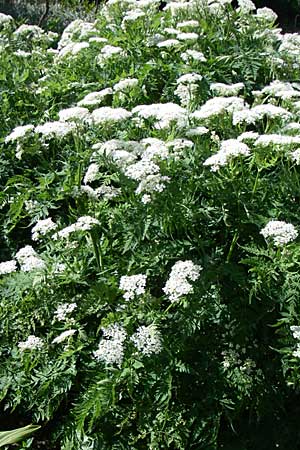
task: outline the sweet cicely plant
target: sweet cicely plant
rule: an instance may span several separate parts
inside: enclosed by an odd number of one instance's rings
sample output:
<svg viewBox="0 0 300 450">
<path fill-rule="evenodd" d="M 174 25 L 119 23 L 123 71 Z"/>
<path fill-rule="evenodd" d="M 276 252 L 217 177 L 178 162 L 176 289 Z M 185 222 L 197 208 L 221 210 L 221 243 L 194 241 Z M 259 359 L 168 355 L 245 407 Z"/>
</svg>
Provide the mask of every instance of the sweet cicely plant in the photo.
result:
<svg viewBox="0 0 300 450">
<path fill-rule="evenodd" d="M 59 35 L 28 24 L 17 25 L 11 17 L 0 13 L 0 117 L 1 251 L 0 276 L 0 382 L 1 390 L 0 419 L 18 424 L 20 418 L 45 426 L 40 434 L 22 441 L 22 448 L 76 450 L 173 450 L 293 449 L 299 446 L 297 397 L 299 390 L 300 339 L 299 210 L 300 188 L 300 35 L 282 32 L 276 25 L 277 16 L 270 8 L 257 8 L 251 0 L 213 0 L 167 1 L 163 8 L 159 0 L 109 0 L 101 7 L 94 23 L 76 19 Z"/>
</svg>

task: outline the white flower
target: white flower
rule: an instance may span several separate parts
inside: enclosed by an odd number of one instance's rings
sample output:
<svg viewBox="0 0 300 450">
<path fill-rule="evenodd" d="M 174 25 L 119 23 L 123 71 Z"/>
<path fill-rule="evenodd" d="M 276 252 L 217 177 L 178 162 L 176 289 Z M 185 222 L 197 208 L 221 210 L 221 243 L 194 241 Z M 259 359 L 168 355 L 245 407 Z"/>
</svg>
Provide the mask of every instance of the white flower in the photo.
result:
<svg viewBox="0 0 300 450">
<path fill-rule="evenodd" d="M 5 139 L 5 143 L 17 141 L 24 138 L 24 137 L 29 135 L 30 131 L 31 131 L 35 128 L 34 127 L 33 125 L 25 125 L 23 126 L 19 126 L 13 129 L 13 130 Z"/>
<path fill-rule="evenodd" d="M 180 44 L 180 41 L 176 39 L 169 39 L 158 43 L 157 46 L 157 47 L 162 48 L 166 48 L 175 47 Z"/>
<path fill-rule="evenodd" d="M 230 85 L 222 83 L 212 83 L 210 86 L 210 90 L 216 95 L 225 96 L 223 97 L 231 96 L 235 96 L 245 87 L 243 82 L 239 82 L 241 83 L 230 84 Z"/>
<path fill-rule="evenodd" d="M 281 118 L 282 120 L 286 120 L 292 117 L 292 114 L 284 108 L 276 106 L 272 104 L 262 104 L 254 107 L 250 109 L 245 108 L 244 110 L 239 111 L 235 111 L 233 115 L 233 125 L 244 123 L 249 124 L 255 124 L 258 120 L 262 120 L 264 117 L 273 118 Z"/>
<path fill-rule="evenodd" d="M 42 348 L 44 344 L 42 339 L 37 337 L 33 335 L 29 335 L 26 341 L 19 342 L 18 345 L 19 348 L 22 352 L 26 350 L 33 350 Z"/>
<path fill-rule="evenodd" d="M 113 93 L 113 89 L 111 88 L 106 88 L 102 90 L 97 92 L 92 92 L 86 95 L 82 100 L 77 103 L 78 106 L 94 106 L 100 104 L 108 95 L 112 95 Z"/>
<path fill-rule="evenodd" d="M 145 356 L 149 356 L 153 354 L 158 354 L 162 349 L 162 342 L 161 335 L 156 326 L 152 324 L 153 325 L 147 326 L 142 326 L 138 327 L 137 331 L 132 335 L 130 339 L 138 350 L 140 352 Z"/>
<path fill-rule="evenodd" d="M 61 49 L 57 55 L 57 61 L 65 57 L 70 57 L 75 56 L 82 52 L 82 50 L 84 50 L 90 47 L 89 42 L 70 42 L 65 46 Z"/>
<path fill-rule="evenodd" d="M 27 245 L 19 250 L 15 255 L 16 259 L 20 265 L 21 271 L 28 272 L 34 270 L 40 269 L 44 269 L 45 267 L 45 263 L 38 255 L 32 247 L 32 246 Z"/>
<path fill-rule="evenodd" d="M 293 161 L 298 165 L 300 164 L 300 148 L 299 148 L 294 151 L 290 153 L 290 157 L 292 160 Z"/>
<path fill-rule="evenodd" d="M 192 32 L 179 32 L 181 33 L 177 33 L 177 39 L 183 41 L 196 41 L 199 37 L 200 36 L 196 33 Z"/>
<path fill-rule="evenodd" d="M 127 11 L 127 12 L 123 19 L 121 26 L 122 30 L 126 30 L 126 26 L 128 22 L 130 22 L 128 23 L 134 22 L 138 19 L 146 16 L 145 12 L 139 9 L 133 9 L 135 10 Z"/>
<path fill-rule="evenodd" d="M 79 106 L 75 107 L 64 109 L 59 112 L 59 121 L 63 122 L 74 121 L 80 121 L 85 122 L 89 119 L 90 113 L 89 115 L 89 111 L 87 108 L 79 107 L 77 107 Z"/>
<path fill-rule="evenodd" d="M 165 183 L 170 181 L 170 177 L 166 176 L 163 176 L 159 174 L 154 174 L 152 175 L 148 175 L 140 181 L 139 185 L 135 191 L 136 194 L 146 193 L 161 192 L 166 188 Z"/>
<path fill-rule="evenodd" d="M 51 218 L 49 218 L 42 220 L 38 221 L 36 225 L 32 228 L 32 240 L 37 241 L 40 237 L 45 235 L 51 231 L 55 230 L 57 228 L 57 224 L 54 223 Z"/>
<path fill-rule="evenodd" d="M 196 281 L 199 277 L 202 269 L 200 265 L 195 265 L 192 261 L 186 260 L 188 261 L 180 261 L 176 262 L 172 268 L 168 279 L 163 289 L 163 290 L 170 300 L 171 302 L 178 301 L 181 297 L 193 292 L 193 287 L 189 281 Z"/>
<path fill-rule="evenodd" d="M 150 203 L 152 199 L 150 195 L 148 194 L 144 194 L 141 199 L 141 200 L 143 204 L 146 204 Z"/>
<path fill-rule="evenodd" d="M 192 128 L 187 131 L 186 132 L 186 136 L 189 137 L 194 137 L 201 136 L 205 134 L 209 133 L 209 129 L 203 126 L 199 126 L 199 127 Z"/>
<path fill-rule="evenodd" d="M 292 331 L 294 339 L 296 339 L 300 340 L 300 326 L 290 326 L 290 330 Z"/>
<path fill-rule="evenodd" d="M 298 235 L 298 232 L 295 227 L 291 224 L 283 221 L 271 220 L 260 232 L 263 236 L 266 239 L 270 237 L 273 239 L 275 245 L 278 246 L 286 244 L 296 239 Z"/>
<path fill-rule="evenodd" d="M 68 315 L 72 313 L 77 307 L 77 304 L 75 303 L 65 303 L 58 306 L 54 314 L 54 318 L 59 321 L 64 321 L 69 320 Z"/>
<path fill-rule="evenodd" d="M 10 261 L 1 262 L 0 265 L 0 275 L 7 274 L 14 272 L 17 270 L 16 261 L 14 260 L 8 260 Z"/>
<path fill-rule="evenodd" d="M 144 179 L 146 176 L 155 174 L 159 172 L 159 166 L 150 160 L 142 159 L 142 160 L 138 162 L 127 167 L 125 171 L 125 175 L 129 178 L 133 179 L 138 181 Z"/>
<path fill-rule="evenodd" d="M 118 324 L 112 324 L 107 327 L 102 329 L 103 333 L 103 337 L 100 342 L 97 350 L 93 352 L 94 357 L 99 361 L 103 362 L 106 365 L 113 365 L 115 364 L 120 367 L 122 363 L 124 355 L 124 341 L 126 340 L 127 336 L 126 330 Z"/>
<path fill-rule="evenodd" d="M 99 225 L 100 225 L 100 222 L 96 219 L 90 216 L 82 216 L 74 223 L 64 228 L 58 232 L 51 237 L 55 240 L 61 239 L 68 238 L 70 234 L 71 234 L 78 231 L 87 231 L 91 230 L 94 226 Z"/>
<path fill-rule="evenodd" d="M 115 84 L 113 88 L 114 92 L 125 92 L 134 88 L 138 85 L 138 79 L 134 78 L 126 78 L 119 81 L 119 82 Z"/>
<path fill-rule="evenodd" d="M 64 341 L 71 336 L 73 336 L 76 332 L 78 330 L 72 329 L 71 329 L 63 332 L 54 339 L 53 338 L 52 344 L 59 343 L 63 342 Z"/>
<path fill-rule="evenodd" d="M 265 135 L 260 135 L 254 144 L 255 146 L 268 147 L 269 145 L 288 146 L 296 144 L 300 144 L 300 136 L 290 136 L 275 134 L 269 134 Z"/>
<path fill-rule="evenodd" d="M 5 25 L 9 23 L 11 23 L 15 20 L 12 17 L 12 16 L 4 14 L 5 13 L 0 13 L 0 25 Z"/>
<path fill-rule="evenodd" d="M 53 121 L 55 122 L 48 122 L 42 125 L 35 127 L 35 133 L 41 134 L 45 138 L 55 137 L 59 138 L 63 138 L 64 137 L 76 129 L 76 125 L 73 123 L 62 122 L 58 121 Z"/>
<path fill-rule="evenodd" d="M 256 16 L 259 20 L 263 20 L 268 22 L 272 22 L 272 23 L 276 21 L 278 16 L 277 15 L 273 10 L 267 7 L 263 7 L 265 8 L 258 8 L 256 12 Z"/>
<path fill-rule="evenodd" d="M 25 37 L 33 39 L 40 39 L 44 33 L 43 29 L 36 25 L 35 25 L 21 24 L 18 29 L 14 31 L 14 35 L 20 37 L 20 36 L 25 38 Z"/>
<path fill-rule="evenodd" d="M 235 139 L 230 139 L 222 142 L 221 145 L 220 150 L 215 154 L 208 158 L 203 164 L 205 166 L 211 166 L 211 171 L 217 171 L 221 166 L 225 166 L 231 159 L 241 155 L 244 156 L 250 156 L 250 150 L 248 146 L 242 142 Z"/>
<path fill-rule="evenodd" d="M 196 20 L 188 20 L 181 22 L 177 23 L 177 28 L 181 29 L 182 28 L 198 28 L 199 26 L 199 22 Z"/>
<path fill-rule="evenodd" d="M 92 163 L 88 168 L 85 174 L 83 182 L 86 184 L 91 183 L 96 180 L 99 173 L 99 169 L 100 169 L 99 165 L 96 163 Z"/>
<path fill-rule="evenodd" d="M 201 120 L 212 118 L 216 116 L 221 115 L 227 112 L 227 113 L 232 114 L 236 111 L 245 110 L 245 103 L 243 99 L 238 97 L 232 96 L 234 97 L 217 97 L 210 99 L 203 105 L 202 105 L 200 109 L 191 114 L 191 117 L 197 120 Z"/>
<path fill-rule="evenodd" d="M 152 118 L 156 120 L 155 127 L 157 129 L 165 129 L 171 126 L 172 123 L 176 124 L 178 128 L 179 127 L 184 127 L 187 122 L 187 112 L 185 109 L 174 103 L 167 103 L 163 104 L 159 103 L 157 104 L 143 105 L 139 105 L 132 109 L 132 113 L 137 114 L 141 118 L 146 119 L 150 119 Z"/>
<path fill-rule="evenodd" d="M 101 50 L 101 51 L 97 58 L 97 62 L 98 64 L 102 64 L 106 61 L 118 55 L 122 56 L 124 53 L 123 49 L 121 47 L 109 45 L 105 45 Z"/>
<path fill-rule="evenodd" d="M 189 49 L 182 53 L 181 56 L 182 60 L 187 63 L 188 62 L 191 60 L 197 61 L 200 62 L 206 62 L 207 60 L 203 54 L 204 53 L 195 50 Z"/>
<path fill-rule="evenodd" d="M 123 108 L 102 107 L 97 109 L 92 112 L 92 118 L 95 124 L 98 125 L 106 124 L 107 122 L 111 122 L 111 123 L 124 121 L 130 118 L 132 114 L 130 112 Z"/>
<path fill-rule="evenodd" d="M 238 135 L 237 140 L 242 142 L 245 141 L 256 141 L 258 139 L 259 135 L 257 132 L 250 131 L 242 133 L 239 137 Z"/>
<path fill-rule="evenodd" d="M 193 84 L 198 82 L 202 80 L 202 75 L 195 73 L 188 73 L 179 77 L 176 82 L 178 84 Z"/>
<path fill-rule="evenodd" d="M 238 7 L 239 5 L 238 11 L 242 13 L 243 14 L 247 14 L 251 12 L 252 11 L 256 10 L 256 7 L 254 3 L 250 0 L 238 0 Z"/>
<path fill-rule="evenodd" d="M 139 275 L 123 276 L 121 277 L 119 286 L 120 290 L 124 290 L 124 294 L 123 296 L 126 301 L 134 299 L 135 296 L 143 295 L 145 292 L 146 282 L 147 278 L 146 275 L 138 274 Z"/>
</svg>

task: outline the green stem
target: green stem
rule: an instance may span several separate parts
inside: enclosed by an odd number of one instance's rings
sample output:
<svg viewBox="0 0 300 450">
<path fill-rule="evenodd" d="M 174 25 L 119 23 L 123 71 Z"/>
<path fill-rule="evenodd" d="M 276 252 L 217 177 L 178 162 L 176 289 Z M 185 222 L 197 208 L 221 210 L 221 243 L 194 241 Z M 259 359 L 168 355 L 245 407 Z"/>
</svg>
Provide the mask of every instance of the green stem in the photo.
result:
<svg viewBox="0 0 300 450">
<path fill-rule="evenodd" d="M 236 231 L 233 237 L 231 244 L 226 260 L 227 264 L 230 261 L 233 251 L 239 236 L 238 232 Z"/>
<path fill-rule="evenodd" d="M 101 251 L 100 245 L 98 244 L 96 239 L 93 233 L 91 233 L 91 237 L 93 245 L 94 253 L 96 260 L 98 269 L 101 271 L 103 270 L 102 252 Z"/>
</svg>

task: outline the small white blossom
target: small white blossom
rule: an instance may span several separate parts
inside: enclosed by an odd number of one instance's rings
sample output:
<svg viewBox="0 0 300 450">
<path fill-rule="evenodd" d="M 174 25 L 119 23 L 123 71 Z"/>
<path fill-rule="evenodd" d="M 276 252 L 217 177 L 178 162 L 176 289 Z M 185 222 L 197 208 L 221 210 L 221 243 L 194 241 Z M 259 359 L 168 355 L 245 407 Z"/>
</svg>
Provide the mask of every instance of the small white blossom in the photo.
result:
<svg viewBox="0 0 300 450">
<path fill-rule="evenodd" d="M 114 57 L 119 55 L 120 56 L 124 55 L 124 52 L 122 48 L 117 46 L 107 45 L 105 45 L 101 50 L 101 51 L 97 58 L 97 63 L 101 65 L 102 64 Z"/>
<path fill-rule="evenodd" d="M 240 156 L 250 156 L 250 149 L 246 144 L 235 139 L 230 139 L 222 142 L 221 145 L 220 150 L 215 154 L 208 158 L 203 164 L 205 166 L 211 166 L 211 170 L 215 172 L 222 166 L 224 166 L 233 158 Z"/>
<path fill-rule="evenodd" d="M 300 326 L 290 326 L 290 330 L 292 331 L 294 339 L 296 339 L 300 340 Z"/>
<path fill-rule="evenodd" d="M 273 10 L 267 7 L 263 7 L 265 8 L 258 8 L 256 12 L 256 17 L 260 20 L 266 21 L 272 23 L 276 21 L 278 16 L 277 15 Z"/>
<path fill-rule="evenodd" d="M 201 136 L 205 134 L 209 133 L 209 129 L 203 126 L 199 126 L 199 127 L 192 128 L 187 131 L 186 132 L 186 136 L 189 137 L 194 137 Z"/>
<path fill-rule="evenodd" d="M 291 136 L 275 134 L 268 134 L 264 135 L 260 135 L 254 144 L 255 146 L 266 147 L 271 146 L 269 145 L 284 146 L 290 146 L 296 144 L 300 144 L 300 136 Z"/>
<path fill-rule="evenodd" d="M 106 88 L 104 89 L 96 92 L 92 92 L 86 95 L 82 100 L 77 103 L 78 106 L 95 106 L 102 103 L 103 100 L 108 96 L 113 94 L 113 89 L 111 88 Z"/>
<path fill-rule="evenodd" d="M 101 125 L 109 123 L 109 122 L 114 123 L 124 121 L 130 118 L 132 114 L 130 112 L 123 108 L 102 107 L 97 109 L 92 112 L 92 119 L 96 125 Z"/>
<path fill-rule="evenodd" d="M 243 14 L 247 14 L 251 12 L 252 11 L 256 10 L 256 7 L 254 3 L 250 0 L 238 0 L 238 11 L 242 13 Z"/>
<path fill-rule="evenodd" d="M 114 92 L 125 92 L 134 88 L 138 85 L 138 79 L 134 78 L 126 78 L 119 81 L 119 82 L 115 84 L 113 88 Z"/>
<path fill-rule="evenodd" d="M 16 261 L 14 260 L 8 260 L 10 261 L 1 262 L 0 265 L 0 275 L 7 274 L 11 273 L 16 271 L 17 269 Z"/>
<path fill-rule="evenodd" d="M 177 33 L 177 39 L 183 41 L 196 41 L 199 37 L 200 36 L 196 33 L 192 32 L 180 32 L 182 33 Z"/>
<path fill-rule="evenodd" d="M 216 95 L 225 96 L 223 97 L 231 96 L 235 96 L 245 87 L 243 82 L 239 82 L 241 83 L 230 84 L 230 85 L 222 83 L 212 83 L 210 86 L 210 90 Z"/>
<path fill-rule="evenodd" d="M 123 276 L 121 277 L 119 286 L 120 290 L 124 291 L 124 295 L 123 296 L 126 301 L 134 299 L 135 296 L 143 295 L 145 292 L 146 282 L 147 278 L 146 275 L 138 274 L 139 275 Z"/>
<path fill-rule="evenodd" d="M 199 277 L 202 269 L 200 265 L 195 265 L 192 261 L 186 260 L 188 261 L 180 261 L 176 262 L 172 268 L 168 279 L 163 289 L 163 290 L 170 300 L 172 302 L 178 301 L 181 297 L 193 292 L 193 287 L 189 281 L 196 281 Z"/>
<path fill-rule="evenodd" d="M 234 97 L 216 97 L 208 100 L 205 104 L 200 107 L 200 109 L 191 114 L 191 117 L 197 120 L 202 120 L 211 118 L 227 113 L 232 114 L 236 111 L 245 110 L 245 103 L 243 99 L 238 97 L 232 96 Z"/>
<path fill-rule="evenodd" d="M 78 107 L 79 106 L 75 107 L 64 109 L 59 112 L 59 121 L 63 122 L 74 121 L 78 121 L 85 122 L 89 119 L 90 113 L 89 115 L 89 111 L 87 108 L 79 107 Z"/>
<path fill-rule="evenodd" d="M 45 263 L 38 255 L 32 247 L 32 246 L 27 245 L 19 250 L 15 255 L 16 259 L 20 265 L 21 271 L 28 272 L 34 270 L 40 269 L 44 269 L 45 267 Z"/>
<path fill-rule="evenodd" d="M 300 148 L 299 148 L 294 151 L 290 153 L 290 157 L 292 161 L 293 161 L 298 165 L 300 165 Z"/>
<path fill-rule="evenodd" d="M 139 181 L 140 180 L 142 180 L 147 176 L 155 174 L 159 172 L 159 166 L 150 160 L 142 159 L 136 163 L 131 165 L 127 167 L 125 171 L 125 175 L 129 178 Z"/>
<path fill-rule="evenodd" d="M 162 349 L 162 339 L 160 333 L 155 325 L 148 326 L 142 326 L 138 327 L 137 331 L 132 335 L 130 339 L 133 343 L 139 352 L 146 356 L 149 356 L 153 354 L 158 354 Z"/>
<path fill-rule="evenodd" d="M 103 333 L 103 337 L 100 342 L 97 350 L 93 352 L 94 357 L 99 361 L 103 362 L 106 365 L 113 365 L 115 364 L 120 367 L 122 363 L 124 355 L 124 341 L 126 340 L 127 336 L 126 330 L 118 324 L 112 324 L 107 327 L 102 329 Z"/>
<path fill-rule="evenodd" d="M 35 127 L 35 133 L 41 134 L 44 138 L 48 138 L 53 137 L 62 138 L 64 137 L 76 129 L 76 125 L 73 123 L 62 122 L 58 121 L 53 121 L 55 122 L 48 122 L 42 125 Z"/>
<path fill-rule="evenodd" d="M 99 165 L 96 163 L 92 163 L 88 168 L 85 174 L 83 182 L 86 184 L 91 183 L 96 180 L 99 173 L 99 169 L 100 169 Z"/>
<path fill-rule="evenodd" d="M 295 227 L 291 224 L 283 221 L 271 220 L 260 232 L 266 240 L 268 237 L 273 239 L 275 245 L 278 246 L 286 244 L 296 239 L 298 235 L 298 232 Z"/>
<path fill-rule="evenodd" d="M 19 126 L 13 129 L 13 130 L 5 139 L 5 143 L 7 143 L 17 141 L 24 138 L 26 135 L 27 137 L 32 130 L 33 132 L 34 126 L 32 125 L 25 125 L 23 126 Z"/>
<path fill-rule="evenodd" d="M 29 335 L 26 341 L 19 342 L 18 345 L 19 348 L 21 352 L 25 351 L 26 350 L 31 350 L 40 349 L 42 348 L 44 344 L 42 339 L 37 337 L 33 335 Z"/>
<path fill-rule="evenodd" d="M 55 230 L 57 228 L 57 224 L 54 223 L 51 218 L 49 218 L 42 220 L 38 221 L 36 225 L 32 228 L 32 240 L 37 241 L 40 237 L 45 235 L 51 231 Z"/>
<path fill-rule="evenodd" d="M 207 60 L 202 52 L 197 51 L 195 50 L 189 49 L 184 52 L 181 55 L 182 60 L 187 63 L 188 62 L 192 60 L 195 61 L 202 62 L 206 62 Z"/>
<path fill-rule="evenodd" d="M 180 43 L 180 41 L 176 39 L 169 39 L 158 43 L 157 46 L 157 47 L 162 48 L 169 48 L 178 46 Z"/>
<path fill-rule="evenodd" d="M 65 303 L 58 306 L 54 314 L 54 318 L 59 321 L 65 321 L 69 320 L 68 315 L 72 313 L 77 307 L 77 304 L 75 303 Z"/>
</svg>

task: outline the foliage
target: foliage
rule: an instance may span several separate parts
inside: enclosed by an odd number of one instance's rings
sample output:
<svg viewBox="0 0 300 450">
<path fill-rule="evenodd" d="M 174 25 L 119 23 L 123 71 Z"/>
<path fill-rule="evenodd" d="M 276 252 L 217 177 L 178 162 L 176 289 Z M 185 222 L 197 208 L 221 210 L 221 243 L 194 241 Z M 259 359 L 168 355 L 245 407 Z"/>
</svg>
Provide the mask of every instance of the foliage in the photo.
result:
<svg viewBox="0 0 300 450">
<path fill-rule="evenodd" d="M 14 444 L 23 439 L 27 436 L 31 434 L 35 431 L 40 428 L 40 426 L 28 425 L 28 426 L 4 432 L 0 432 L 0 447 L 6 446 L 6 445 L 10 444 Z"/>
<path fill-rule="evenodd" d="M 59 448 L 63 450 L 162 449 L 245 449 L 298 448 L 300 440 L 297 422 L 297 397 L 299 390 L 299 225 L 299 122 L 300 73 L 299 35 L 284 35 L 275 27 L 276 16 L 271 10 L 252 10 L 251 2 L 240 0 L 238 10 L 229 1 L 207 2 L 203 0 L 172 2 L 161 12 L 158 1 L 132 2 L 123 0 L 107 2 L 94 22 L 74 21 L 60 35 L 32 26 L 17 26 L 12 18 L 0 16 L 0 111 L 1 183 L 0 344 L 1 424 L 23 425 L 22 419 L 41 424 L 46 433 L 23 441 L 18 448 Z"/>
</svg>

